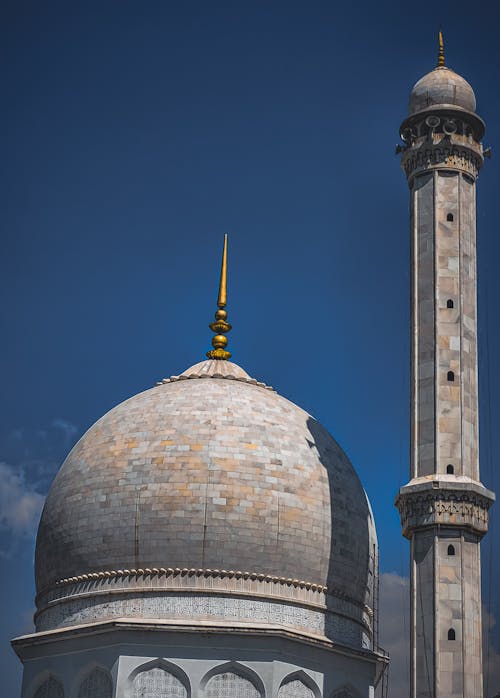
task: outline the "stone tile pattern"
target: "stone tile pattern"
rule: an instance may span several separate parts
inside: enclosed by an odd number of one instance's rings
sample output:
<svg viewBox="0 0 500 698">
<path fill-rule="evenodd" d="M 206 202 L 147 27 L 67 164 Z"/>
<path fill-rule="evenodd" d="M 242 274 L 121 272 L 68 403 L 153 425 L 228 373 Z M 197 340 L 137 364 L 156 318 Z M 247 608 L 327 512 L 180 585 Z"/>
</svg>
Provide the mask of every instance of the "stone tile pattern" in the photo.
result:
<svg viewBox="0 0 500 698">
<path fill-rule="evenodd" d="M 435 316 L 434 291 L 434 230 L 433 226 L 434 176 L 432 172 L 416 179 L 412 192 L 412 216 L 414 271 L 414 296 L 412 305 L 413 325 L 416 329 L 413 338 L 413 374 L 415 398 L 412 402 L 412 443 L 413 453 L 411 478 L 434 472 L 435 440 L 435 362 L 434 339 Z"/>
<path fill-rule="evenodd" d="M 478 447 L 478 392 L 477 369 L 475 224 L 474 183 L 457 173 L 441 173 L 436 172 L 417 178 L 412 195 L 415 232 L 415 257 L 418 263 L 415 274 L 414 324 L 416 328 L 413 373 L 417 400 L 412 405 L 414 427 L 412 471 L 413 478 L 439 473 L 446 474 L 448 464 L 453 466 L 455 475 L 463 475 L 479 480 Z M 448 371 L 454 372 L 454 381 L 448 380 Z M 447 308 L 448 299 L 453 302 L 454 308 Z M 434 202 L 437 206 L 436 222 L 434 216 Z M 453 221 L 447 221 L 448 214 L 453 215 Z"/>
<path fill-rule="evenodd" d="M 278 694 L 278 698 L 314 698 L 314 694 L 312 690 L 305 685 L 305 683 L 297 679 L 295 680 L 289 681 L 280 687 Z"/>
<path fill-rule="evenodd" d="M 361 621 L 360 614 L 343 614 L 319 608 L 309 608 L 294 604 L 255 598 L 245 598 L 197 593 L 184 595 L 176 594 L 160 594 L 156 592 L 137 595 L 98 595 L 94 598 L 72 598 L 43 610 L 37 619 L 37 632 L 64 627 L 120 618 L 204 621 L 255 624 L 268 624 L 327 637 L 342 645 L 367 649 L 371 649 L 371 627 Z"/>
<path fill-rule="evenodd" d="M 194 378 L 163 384 L 129 399 L 100 419 L 81 439 L 64 462 L 50 490 L 39 527 L 36 554 L 36 574 L 38 591 L 63 578 L 106 570 L 170 567 L 240 570 L 305 580 L 337 590 L 364 604 L 372 605 L 373 559 L 376 543 L 373 522 L 364 490 L 347 457 L 330 435 L 308 414 L 276 393 L 255 385 L 225 378 Z"/>
<path fill-rule="evenodd" d="M 153 669 L 141 672 L 135 677 L 133 688 L 133 698 L 158 698 L 164 696 L 170 698 L 188 698 L 188 693 L 185 687 L 177 677 L 161 668 L 151 668 Z"/>
<path fill-rule="evenodd" d="M 457 173 L 450 176 L 438 175 L 436 179 L 436 202 L 438 209 L 436 237 L 437 357 L 436 365 L 437 415 L 437 472 L 446 473 L 447 464 L 453 464 L 455 475 L 464 475 L 479 480 L 478 447 L 477 340 L 476 335 L 476 273 L 474 205 L 474 184 Z M 449 382 L 446 375 L 450 369 L 455 373 L 455 381 Z M 454 309 L 447 309 L 447 299 L 453 300 Z M 454 221 L 445 220 L 450 212 Z"/>
<path fill-rule="evenodd" d="M 207 698 L 262 698 L 261 692 L 256 687 L 249 679 L 232 672 L 225 672 L 214 676 L 209 680 L 205 689 L 204 694 Z"/>
</svg>

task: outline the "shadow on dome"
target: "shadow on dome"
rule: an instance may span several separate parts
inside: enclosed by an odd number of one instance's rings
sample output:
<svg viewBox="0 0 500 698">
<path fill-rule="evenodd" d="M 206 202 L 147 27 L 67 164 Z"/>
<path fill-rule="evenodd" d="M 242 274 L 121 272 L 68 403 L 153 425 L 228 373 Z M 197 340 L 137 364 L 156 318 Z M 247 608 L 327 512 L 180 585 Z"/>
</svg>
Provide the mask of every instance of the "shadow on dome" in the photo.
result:
<svg viewBox="0 0 500 698">
<path fill-rule="evenodd" d="M 345 635 L 345 644 L 370 649 L 373 645 L 373 593 L 376 568 L 377 542 L 371 509 L 364 489 L 354 468 L 343 451 L 324 428 L 314 419 L 310 417 L 307 422 L 308 429 L 312 437 L 312 443 L 308 444 L 316 449 L 319 459 L 327 474 L 330 498 L 331 534 L 327 580 L 328 592 L 326 597 L 327 609 L 331 612 L 326 621 L 325 636 L 339 640 L 339 628 L 335 626 L 338 621 L 339 600 L 350 602 L 359 610 L 359 621 L 356 625 L 356 631 L 352 628 L 349 636 Z M 332 441 L 337 447 L 337 453 L 332 452 Z"/>
</svg>

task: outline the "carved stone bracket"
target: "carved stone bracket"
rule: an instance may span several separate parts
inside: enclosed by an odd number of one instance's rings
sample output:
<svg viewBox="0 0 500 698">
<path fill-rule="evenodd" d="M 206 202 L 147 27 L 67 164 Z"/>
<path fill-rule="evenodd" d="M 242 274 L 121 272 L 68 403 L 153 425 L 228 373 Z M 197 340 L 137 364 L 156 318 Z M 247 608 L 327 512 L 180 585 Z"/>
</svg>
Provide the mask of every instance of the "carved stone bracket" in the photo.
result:
<svg viewBox="0 0 500 698">
<path fill-rule="evenodd" d="M 488 531 L 488 510 L 494 500 L 491 493 L 484 487 L 484 493 L 476 490 L 456 489 L 429 489 L 413 488 L 411 484 L 401 489 L 395 503 L 400 513 L 404 537 L 411 538 L 413 530 L 439 525 L 464 528 L 470 529 L 481 538 Z"/>
</svg>

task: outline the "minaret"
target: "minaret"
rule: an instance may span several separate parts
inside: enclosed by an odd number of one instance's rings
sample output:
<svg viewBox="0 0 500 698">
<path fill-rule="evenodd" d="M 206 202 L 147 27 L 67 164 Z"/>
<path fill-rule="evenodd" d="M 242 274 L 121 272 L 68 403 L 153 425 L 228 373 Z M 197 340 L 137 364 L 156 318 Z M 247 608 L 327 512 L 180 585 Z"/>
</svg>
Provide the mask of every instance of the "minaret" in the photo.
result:
<svg viewBox="0 0 500 698">
<path fill-rule="evenodd" d="M 479 480 L 476 288 L 476 182 L 485 154 L 481 142 L 485 125 L 475 112 L 475 96 L 470 84 L 446 66 L 441 32 L 437 67 L 417 82 L 410 96 L 409 116 L 403 121 L 400 132 L 404 145 L 397 148 L 410 190 L 412 288 L 411 395 L 411 451 L 410 482 L 400 489 L 396 502 L 401 515 L 403 534 L 411 543 L 411 698 L 483 698 L 480 541 L 487 530 L 488 510 L 495 497 Z"/>
</svg>

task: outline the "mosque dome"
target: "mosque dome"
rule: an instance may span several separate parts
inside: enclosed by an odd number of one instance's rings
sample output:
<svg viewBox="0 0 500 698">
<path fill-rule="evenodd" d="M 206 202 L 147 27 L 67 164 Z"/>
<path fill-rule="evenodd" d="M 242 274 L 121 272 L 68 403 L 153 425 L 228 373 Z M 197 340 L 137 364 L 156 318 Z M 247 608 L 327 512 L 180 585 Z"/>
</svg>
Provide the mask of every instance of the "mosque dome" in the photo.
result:
<svg viewBox="0 0 500 698">
<path fill-rule="evenodd" d="M 475 112 L 476 106 L 476 101 L 473 89 L 465 79 L 450 69 L 444 66 L 439 66 L 418 80 L 413 88 L 410 96 L 409 107 L 410 114 L 414 114 L 430 107 L 438 106 L 458 108 L 470 112 Z"/>
<path fill-rule="evenodd" d="M 233 623 L 298 632 L 362 649 L 373 647 L 374 592 L 377 572 L 377 545 L 373 516 L 364 490 L 344 451 L 312 416 L 231 362 L 225 335 L 231 328 L 225 312 L 227 235 L 225 239 L 217 313 L 210 327 L 215 334 L 207 360 L 119 404 L 95 423 L 72 449 L 53 482 L 40 520 L 35 555 L 38 631 L 119 619 L 204 625 Z"/>
<path fill-rule="evenodd" d="M 122 590 L 139 576 L 157 577 L 159 586 L 178 575 L 190 580 L 190 587 L 207 586 L 206 578 L 224 577 L 234 584 L 235 579 L 254 578 L 274 587 L 274 595 L 291 597 L 306 593 L 334 594 L 369 614 L 374 570 L 375 528 L 365 492 L 346 455 L 326 430 L 310 415 L 229 361 L 207 360 L 116 406 L 89 429 L 66 458 L 50 489 L 39 525 L 35 563 L 40 615 L 59 598 L 81 594 L 83 584 L 102 589 L 102 582 Z M 45 622 L 45 627 L 82 621 L 81 613 L 69 617 L 64 613 Z"/>
<path fill-rule="evenodd" d="M 346 591 L 359 586 L 363 597 L 369 544 L 368 509 L 363 487 L 344 453 L 323 427 L 303 410 L 247 375 L 239 366 L 226 361 L 205 361 L 181 375 L 129 399 L 105 414 L 77 443 L 62 466 L 50 490 L 41 521 L 37 545 L 36 570 L 38 591 L 63 578 L 115 568 L 201 568 L 243 570 L 340 587 Z"/>
</svg>

